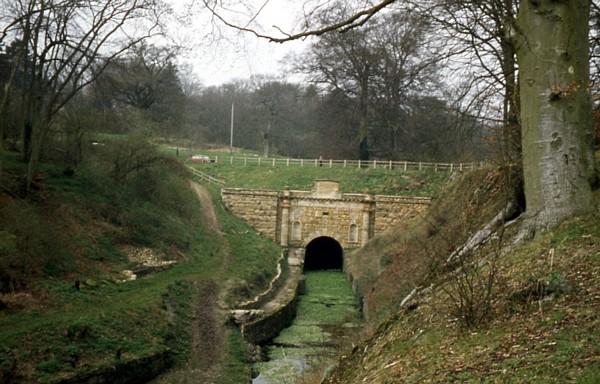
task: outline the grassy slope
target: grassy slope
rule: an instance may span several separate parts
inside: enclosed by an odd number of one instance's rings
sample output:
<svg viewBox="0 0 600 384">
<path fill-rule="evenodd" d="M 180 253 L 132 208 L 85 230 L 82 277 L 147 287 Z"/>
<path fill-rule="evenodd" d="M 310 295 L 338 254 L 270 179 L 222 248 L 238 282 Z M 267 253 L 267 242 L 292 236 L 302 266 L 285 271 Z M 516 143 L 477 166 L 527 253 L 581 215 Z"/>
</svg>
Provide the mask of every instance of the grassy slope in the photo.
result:
<svg viewBox="0 0 600 384">
<path fill-rule="evenodd" d="M 213 176 L 225 179 L 228 187 L 250 188 L 280 190 L 287 186 L 291 189 L 300 190 L 310 190 L 315 179 L 329 179 L 339 181 L 342 192 L 432 196 L 438 192 L 447 179 L 448 174 L 444 172 L 437 173 L 429 172 L 409 172 L 391 171 L 383 169 L 371 169 L 312 167 L 286 167 L 280 166 L 272 168 L 268 166 L 244 166 L 240 164 L 231 165 L 226 163 L 215 164 L 194 164 L 198 169 Z"/>
<path fill-rule="evenodd" d="M 498 168 L 487 168 L 468 173 L 451 183 L 440 193 L 424 216 L 411 222 L 405 223 L 395 230 L 391 230 L 376 237 L 364 247 L 351 254 L 348 260 L 347 269 L 355 279 L 354 283 L 363 299 L 365 316 L 374 323 L 393 313 L 404 296 L 417 286 L 427 284 L 434 274 L 436 264 L 466 240 L 468 236 L 497 214 L 509 199 L 514 200 L 514 193 L 500 186 L 508 183 L 507 174 Z"/>
<path fill-rule="evenodd" d="M 450 382 L 487 383 L 600 383 L 600 319 L 598 312 L 600 301 L 600 216 L 592 215 L 570 220 L 553 230 L 516 248 L 498 260 L 498 275 L 491 320 L 475 328 L 465 329 L 456 318 L 456 309 L 448 295 L 457 281 L 443 273 L 433 280 L 445 288 L 434 290 L 432 294 L 419 298 L 417 308 L 390 311 L 372 334 L 362 345 L 340 358 L 339 365 L 327 383 L 446 383 Z M 536 292 L 540 284 L 554 287 L 556 293 L 541 297 Z M 385 247 L 402 250 L 406 247 L 392 239 Z M 374 298 L 374 302 L 387 298 L 387 293 Z M 403 293 L 396 296 L 401 301 Z M 428 240 L 435 242 L 435 235 Z"/>
<path fill-rule="evenodd" d="M 166 191 L 159 190 L 155 193 L 181 193 L 187 203 L 179 207 L 160 206 L 150 201 L 139 201 L 125 188 L 106 179 L 99 182 L 83 171 L 72 177 L 64 177 L 60 168 L 45 165 L 42 169 L 41 190 L 26 201 L 3 194 L 0 207 L 3 211 L 3 219 L 13 219 L 25 215 L 22 223 L 38 223 L 25 229 L 16 226 L 3 226 L 0 251 L 22 252 L 21 234 L 26 229 L 33 239 L 30 243 L 41 249 L 40 254 L 29 250 L 27 256 L 33 266 L 47 246 L 59 251 L 50 253 L 61 260 L 43 260 L 50 270 L 44 268 L 19 275 L 20 296 L 12 294 L 14 301 L 26 296 L 25 305 L 12 305 L 0 312 L 0 382 L 51 381 L 164 351 L 175 351 L 177 360 L 184 360 L 188 349 L 190 314 L 189 306 L 195 293 L 193 281 L 214 280 L 220 284 L 231 279 L 251 281 L 248 295 L 263 287 L 273 273 L 280 248 L 262 238 L 240 221 L 221 211 L 226 239 L 236 239 L 227 246 L 202 223 L 198 201 L 181 178 L 181 184 L 168 183 Z M 112 282 L 118 271 L 131 265 L 117 246 L 123 244 L 151 247 L 157 251 L 180 259 L 181 263 L 168 270 L 123 284 Z M 22 166 L 11 154 L 3 158 L 3 171 L 18 176 Z M 228 270 L 221 267 L 226 257 L 232 260 Z M 74 280 L 83 280 L 80 291 L 74 288 Z M 0 261 L 5 261 L 8 253 L 1 253 Z M 245 369 L 238 369 L 238 374 L 246 374 Z M 1 298 L 8 302 L 10 294 Z M 230 364 L 238 364 L 232 356 Z M 15 217 L 5 216 L 6 211 Z M 197 212 L 176 212 L 180 210 Z"/>
</svg>

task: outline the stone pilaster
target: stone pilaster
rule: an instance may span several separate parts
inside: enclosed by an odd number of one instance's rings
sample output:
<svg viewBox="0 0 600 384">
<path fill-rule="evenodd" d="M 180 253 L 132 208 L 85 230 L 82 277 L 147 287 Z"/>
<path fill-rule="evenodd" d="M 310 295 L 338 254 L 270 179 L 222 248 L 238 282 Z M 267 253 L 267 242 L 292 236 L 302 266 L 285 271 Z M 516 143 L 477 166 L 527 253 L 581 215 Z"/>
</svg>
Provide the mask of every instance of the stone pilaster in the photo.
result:
<svg viewBox="0 0 600 384">
<path fill-rule="evenodd" d="M 371 219 L 374 212 L 374 202 L 371 195 L 367 195 L 364 200 L 362 214 L 361 238 L 360 241 L 362 247 L 367 243 L 371 236 L 372 231 L 371 230 Z"/>
<path fill-rule="evenodd" d="M 288 246 L 289 240 L 289 227 L 290 197 L 290 190 L 286 187 L 282 193 L 281 202 L 281 217 L 280 246 Z"/>
</svg>

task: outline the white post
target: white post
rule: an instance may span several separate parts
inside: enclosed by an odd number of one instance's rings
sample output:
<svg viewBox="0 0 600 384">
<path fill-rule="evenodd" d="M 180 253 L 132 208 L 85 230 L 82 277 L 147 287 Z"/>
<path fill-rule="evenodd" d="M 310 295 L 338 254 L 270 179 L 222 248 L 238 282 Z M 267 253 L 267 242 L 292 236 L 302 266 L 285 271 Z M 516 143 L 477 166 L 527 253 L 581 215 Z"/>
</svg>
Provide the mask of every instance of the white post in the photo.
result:
<svg viewBox="0 0 600 384">
<path fill-rule="evenodd" d="M 389 169 L 392 170 L 392 160 L 390 160 L 389 163 Z"/>
<path fill-rule="evenodd" d="M 275 167 L 275 158 L 273 158 L 272 161 L 272 167 Z"/>
<path fill-rule="evenodd" d="M 373 160 L 373 168 L 376 169 L 377 164 L 377 160 Z"/>
<path fill-rule="evenodd" d="M 358 167 L 360 170 L 361 166 L 361 161 L 359 158 L 358 163 Z"/>
<path fill-rule="evenodd" d="M 262 158 L 258 157 L 258 164 L 259 168 L 261 164 L 261 159 Z"/>
<path fill-rule="evenodd" d="M 329 164 L 329 168 L 332 168 L 332 159 L 330 159 Z"/>
<path fill-rule="evenodd" d="M 344 160 L 343 164 L 343 168 L 346 168 L 347 162 L 347 160 Z"/>
<path fill-rule="evenodd" d="M 289 167 L 290 160 L 288 157 L 286 160 L 286 166 Z"/>
<path fill-rule="evenodd" d="M 404 172 L 407 172 L 407 161 L 404 161 Z"/>
<path fill-rule="evenodd" d="M 304 165 L 304 159 L 301 159 L 301 167 L 305 166 Z"/>
</svg>

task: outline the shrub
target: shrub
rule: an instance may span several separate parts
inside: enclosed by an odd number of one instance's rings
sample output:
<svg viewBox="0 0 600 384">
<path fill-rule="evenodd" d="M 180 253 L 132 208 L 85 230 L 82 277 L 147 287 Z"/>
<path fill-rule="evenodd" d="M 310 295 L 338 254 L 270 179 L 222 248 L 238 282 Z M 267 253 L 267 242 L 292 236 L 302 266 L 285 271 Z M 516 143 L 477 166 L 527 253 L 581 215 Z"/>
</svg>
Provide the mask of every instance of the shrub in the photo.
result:
<svg viewBox="0 0 600 384">
<path fill-rule="evenodd" d="M 50 221 L 40 215 L 34 204 L 28 201 L 14 200 L 0 207 L 0 225 L 3 229 L 0 233 L 0 291 L 4 292 L 17 290 L 26 286 L 29 279 L 33 276 L 44 274 L 51 276 L 57 276 L 71 268 L 69 249 L 65 237 L 60 228 L 56 228 L 56 223 Z"/>
</svg>

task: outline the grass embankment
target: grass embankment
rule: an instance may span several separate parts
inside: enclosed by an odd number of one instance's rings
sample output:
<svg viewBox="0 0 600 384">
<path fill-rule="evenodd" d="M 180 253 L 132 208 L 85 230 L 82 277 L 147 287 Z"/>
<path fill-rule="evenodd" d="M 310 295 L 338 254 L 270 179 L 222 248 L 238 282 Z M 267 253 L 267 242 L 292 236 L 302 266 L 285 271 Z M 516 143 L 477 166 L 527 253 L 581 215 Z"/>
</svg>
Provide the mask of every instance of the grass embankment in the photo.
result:
<svg viewBox="0 0 600 384">
<path fill-rule="evenodd" d="M 370 244 L 358 260 L 362 262 L 379 249 L 388 260 L 379 277 L 373 278 L 368 286 L 374 293 L 365 300 L 372 305 L 374 330 L 369 338 L 351 352 L 340 357 L 338 367 L 327 383 L 495 383 L 600 383 L 600 343 L 598 307 L 600 303 L 600 216 L 593 215 L 571 219 L 558 227 L 498 256 L 498 238 L 471 255 L 473 261 L 488 261 L 476 270 L 464 263 L 465 273 L 442 263 L 454 248 L 446 237 L 453 232 L 464 240 L 464 234 L 483 223 L 495 213 L 493 208 L 479 211 L 489 204 L 501 207 L 501 202 L 492 193 L 498 184 L 491 172 L 486 175 L 471 174 L 448 189 L 447 215 L 433 207 L 427 224 L 412 224 L 412 229 L 402 228 L 397 232 Z M 495 273 L 489 311 L 481 321 L 467 327 L 457 301 L 457 287 L 473 282 L 475 300 L 485 294 L 478 280 L 487 278 L 494 259 Z M 426 286 L 434 282 L 434 290 L 414 298 L 407 307 L 399 309 L 397 304 L 416 285 Z M 470 226 L 461 230 L 459 211 L 472 212 L 465 200 L 474 202 L 471 208 L 479 208 L 468 215 Z M 501 245 L 509 244 L 518 227 L 518 223 L 507 230 Z M 431 226 L 431 217 L 436 217 L 437 226 Z M 483 200 L 473 200 L 478 194 Z M 387 304 L 391 310 L 381 310 Z M 396 298 L 389 299 L 393 290 Z M 418 252 L 418 243 L 424 251 Z"/>
<path fill-rule="evenodd" d="M 260 167 L 256 165 L 230 164 L 225 161 L 220 163 L 198 164 L 190 164 L 198 169 L 215 177 L 225 179 L 227 187 L 259 189 L 282 190 L 287 187 L 293 190 L 310 190 L 317 179 L 326 179 L 338 181 L 343 192 L 354 193 L 389 194 L 395 195 L 434 196 L 448 180 L 448 173 L 427 171 L 417 172 L 413 171 L 405 172 L 394 170 L 363 168 L 334 168 L 309 166 L 305 167 L 293 166 L 288 167 L 282 166 L 271 167 L 267 164 Z"/>
<path fill-rule="evenodd" d="M 398 307 L 403 297 L 416 287 L 429 284 L 441 271 L 445 258 L 492 218 L 511 201 L 518 202 L 517 192 L 507 187 L 514 184 L 516 176 L 497 168 L 486 168 L 467 173 L 446 186 L 423 216 L 415 220 L 408 222 L 373 239 L 364 247 L 349 256 L 346 268 L 355 279 L 354 283 L 363 299 L 365 316 L 374 323 L 393 313 Z"/>
<path fill-rule="evenodd" d="M 234 291 L 242 298 L 258 291 L 274 272 L 279 249 L 243 223 L 221 211 L 224 236 L 215 236 L 214 228 L 207 228 L 197 197 L 189 187 L 187 173 L 176 161 L 158 154 L 152 147 L 139 142 L 120 139 L 95 148 L 89 148 L 89 159 L 73 171 L 62 166 L 43 164 L 30 195 L 23 197 L 19 187 L 25 166 L 11 153 L 2 154 L 2 192 L 0 196 L 0 279 L 2 295 L 0 301 L 0 382 L 52 382 L 126 365 L 146 357 L 162 356 L 160 364 L 183 363 L 190 350 L 191 306 L 195 296 L 211 281 L 223 288 L 229 280 L 250 282 L 247 292 Z M 174 260 L 179 262 L 169 269 L 124 283 L 117 283 L 123 269 L 136 269 L 140 264 L 129 257 L 136 250 L 142 250 L 164 260 Z M 221 382 L 234 382 L 245 379 L 247 368 L 240 364 L 239 340 L 231 333 L 228 353 L 222 364 L 238 367 Z M 229 261 L 228 268 L 223 267 L 224 259 Z"/>
</svg>

